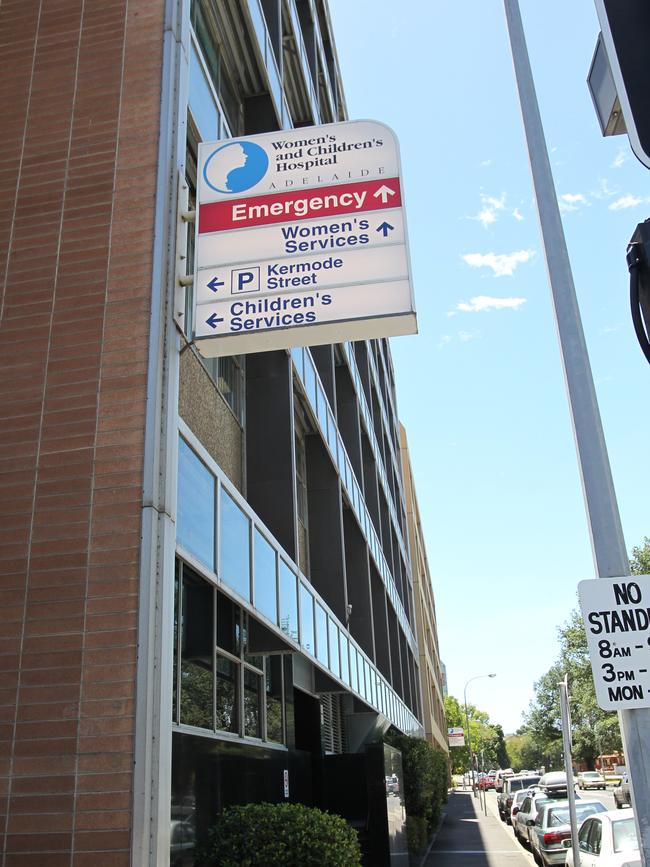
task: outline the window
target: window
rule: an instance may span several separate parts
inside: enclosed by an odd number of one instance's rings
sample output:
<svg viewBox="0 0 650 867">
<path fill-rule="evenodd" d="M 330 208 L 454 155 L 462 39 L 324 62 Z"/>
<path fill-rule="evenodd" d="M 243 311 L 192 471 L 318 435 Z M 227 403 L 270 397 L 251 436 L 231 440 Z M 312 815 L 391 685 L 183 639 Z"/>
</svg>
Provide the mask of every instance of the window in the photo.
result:
<svg viewBox="0 0 650 867">
<path fill-rule="evenodd" d="M 250 601 L 250 544 L 249 540 L 250 522 L 248 518 L 222 486 L 221 493 L 220 547 L 221 561 L 221 579 L 244 598 Z"/>
<path fill-rule="evenodd" d="M 180 601 L 182 630 L 180 677 L 180 722 L 184 724 L 213 730 L 213 694 L 214 686 L 213 663 L 214 629 L 213 596 L 213 586 L 201 579 L 189 570 L 185 570 Z"/>
<path fill-rule="evenodd" d="M 591 824 L 591 830 L 589 836 L 589 843 L 590 849 L 593 854 L 600 854 L 602 837 L 602 823 L 598 820 L 593 820 Z"/>
<path fill-rule="evenodd" d="M 239 733 L 239 672 L 240 666 L 221 654 L 217 654 L 217 689 L 216 712 L 216 728 L 223 731 L 235 733 Z"/>
<path fill-rule="evenodd" d="M 613 846 L 614 852 L 629 852 L 638 850 L 638 844 L 633 817 L 628 819 L 617 820 L 612 823 L 613 841 Z"/>
<path fill-rule="evenodd" d="M 219 36 L 217 23 L 212 4 L 207 0 L 193 0 L 190 13 L 192 25 L 211 81 L 229 125 L 231 135 L 236 136 L 242 134 L 243 105 L 223 57 L 221 49 L 222 41 Z M 227 130 L 222 130 L 219 137 L 227 135 Z"/>
<path fill-rule="evenodd" d="M 338 635 L 338 629 L 334 621 L 330 619 L 329 622 L 329 637 L 330 659 L 330 670 L 338 677 L 340 677 L 340 661 Z"/>
<path fill-rule="evenodd" d="M 254 603 L 256 608 L 275 624 L 278 622 L 277 613 L 277 556 L 274 549 L 259 530 L 255 529 L 254 538 Z"/>
<path fill-rule="evenodd" d="M 306 447 L 305 437 L 307 429 L 307 417 L 300 402 L 297 398 L 295 402 L 294 430 L 296 481 L 296 507 L 298 522 L 298 565 L 305 575 L 309 575 L 309 539 L 307 470 Z"/>
<path fill-rule="evenodd" d="M 327 614 L 320 604 L 316 603 L 316 655 L 318 660 L 324 665 L 329 667 L 328 641 L 327 630 Z"/>
<path fill-rule="evenodd" d="M 284 742 L 282 687 L 282 656 L 273 655 L 266 658 L 266 669 L 265 673 L 266 685 L 266 707 L 267 739 L 274 742 L 280 743 Z"/>
<path fill-rule="evenodd" d="M 314 625 L 314 600 L 308 589 L 301 582 L 300 587 L 300 615 L 301 637 L 301 646 L 307 651 L 313 655 L 315 654 Z"/>
<path fill-rule="evenodd" d="M 215 520 L 215 478 L 183 439 L 180 439 L 179 448 L 177 537 L 180 544 L 195 556 L 211 570 L 214 570 Z"/>
<path fill-rule="evenodd" d="M 280 560 L 280 627 L 287 636 L 295 641 L 298 641 L 297 593 L 297 577 L 283 560 Z"/>
<path fill-rule="evenodd" d="M 244 669 L 244 733 L 246 737 L 262 738 L 262 676 L 248 667 Z"/>
<path fill-rule="evenodd" d="M 276 743 L 285 743 L 285 724 L 283 654 L 271 655 L 248 651 L 249 616 L 232 600 L 177 559 L 174 595 L 175 605 L 174 695 L 172 714 L 173 723 L 201 728 L 213 732 L 266 740 Z"/>
</svg>

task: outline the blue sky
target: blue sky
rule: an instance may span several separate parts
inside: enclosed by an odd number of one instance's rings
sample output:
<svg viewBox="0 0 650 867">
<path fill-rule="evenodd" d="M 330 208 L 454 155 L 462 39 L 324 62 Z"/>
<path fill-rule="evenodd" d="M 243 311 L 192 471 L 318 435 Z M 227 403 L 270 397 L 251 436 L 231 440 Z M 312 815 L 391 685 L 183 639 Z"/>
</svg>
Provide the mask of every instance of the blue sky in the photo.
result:
<svg viewBox="0 0 650 867">
<path fill-rule="evenodd" d="M 329 0 L 350 119 L 371 118 L 390 124 L 399 138 L 420 335 L 392 339 L 400 415 L 408 433 L 437 609 L 441 653 L 447 667 L 450 692 L 460 698 L 468 678 L 494 671 L 499 676 L 471 683 L 467 697 L 510 731 L 516 730 L 533 694 L 533 684 L 548 668 L 557 654 L 557 630 L 577 604 L 577 582 L 595 576 L 543 254 L 501 0 L 389 0 Z M 593 0 L 521 0 L 521 9 L 611 462 L 628 550 L 650 534 L 648 437 L 650 372 L 634 338 L 629 311 L 625 248 L 637 223 L 650 216 L 650 175 L 631 153 L 626 135 L 603 140 L 585 82 L 599 29 Z"/>
</svg>

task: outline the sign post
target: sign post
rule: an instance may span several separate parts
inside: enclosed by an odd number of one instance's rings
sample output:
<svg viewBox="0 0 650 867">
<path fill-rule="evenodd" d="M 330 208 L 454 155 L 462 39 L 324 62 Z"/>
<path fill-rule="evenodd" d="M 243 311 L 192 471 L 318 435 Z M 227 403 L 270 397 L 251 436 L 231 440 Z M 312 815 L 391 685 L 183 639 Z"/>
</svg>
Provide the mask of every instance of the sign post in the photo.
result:
<svg viewBox="0 0 650 867">
<path fill-rule="evenodd" d="M 576 812 L 576 801 L 573 771 L 571 725 L 570 718 L 568 686 L 568 676 L 565 676 L 564 680 L 558 684 L 559 691 L 562 727 L 564 761 L 567 783 L 567 792 L 569 807 L 572 849 L 574 863 L 574 867 L 580 867 L 581 863 L 580 852 L 578 841 L 578 828 Z"/>
<path fill-rule="evenodd" d="M 504 4 L 540 222 L 577 450 L 596 570 L 600 580 L 626 574 L 629 565 L 611 473 L 573 280 L 527 49 L 518 0 L 504 0 Z M 622 710 L 620 717 L 624 747 L 630 769 L 632 798 L 642 863 L 650 866 L 650 824 L 638 818 L 650 815 L 650 765 L 647 761 L 647 752 L 650 741 L 650 711 L 643 709 Z"/>
<path fill-rule="evenodd" d="M 197 177 L 197 233 L 194 294 L 194 337 L 198 350 L 207 357 L 413 333 L 417 331 L 403 206 L 398 143 L 391 130 L 375 121 L 356 121 L 252 136 L 236 140 L 200 144 Z"/>
</svg>

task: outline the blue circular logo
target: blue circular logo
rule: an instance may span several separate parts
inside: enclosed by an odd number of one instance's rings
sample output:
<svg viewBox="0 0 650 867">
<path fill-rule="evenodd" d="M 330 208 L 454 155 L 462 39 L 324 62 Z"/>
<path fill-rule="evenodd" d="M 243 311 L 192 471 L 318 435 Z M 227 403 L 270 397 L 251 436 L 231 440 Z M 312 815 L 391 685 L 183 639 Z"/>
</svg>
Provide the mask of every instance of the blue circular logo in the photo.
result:
<svg viewBox="0 0 650 867">
<path fill-rule="evenodd" d="M 267 170 L 269 162 L 266 152 L 258 145 L 251 142 L 238 141 L 228 143 L 215 150 L 206 161 L 203 173 L 205 181 L 209 187 L 221 193 L 238 193 L 249 189 L 257 184 L 262 178 Z"/>
</svg>

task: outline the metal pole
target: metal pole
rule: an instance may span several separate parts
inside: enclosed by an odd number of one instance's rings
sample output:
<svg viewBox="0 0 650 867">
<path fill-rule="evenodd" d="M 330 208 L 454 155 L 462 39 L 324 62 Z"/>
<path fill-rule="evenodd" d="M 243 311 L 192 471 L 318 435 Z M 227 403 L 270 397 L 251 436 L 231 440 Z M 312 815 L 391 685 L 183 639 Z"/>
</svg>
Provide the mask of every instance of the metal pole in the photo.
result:
<svg viewBox="0 0 650 867">
<path fill-rule="evenodd" d="M 504 4 L 542 235 L 573 426 L 596 571 L 599 577 L 622 577 L 630 574 L 629 565 L 601 422 L 559 210 L 525 41 L 518 0 L 504 0 Z M 619 715 L 627 763 L 630 771 L 632 799 L 642 865 L 650 865 L 650 822 L 639 823 L 639 817 L 650 816 L 650 708 L 621 711 Z"/>
<path fill-rule="evenodd" d="M 470 731 L 468 713 L 466 694 L 467 685 L 466 683 L 464 693 L 464 702 L 466 722 L 467 732 L 467 739 L 469 752 L 470 770 L 470 780 L 473 794 L 476 798 L 476 791 L 474 785 L 474 778 L 473 757 L 472 752 Z"/>
<path fill-rule="evenodd" d="M 580 867 L 581 863 L 578 841 L 578 830 L 575 799 L 575 791 L 572 761 L 572 749 L 568 697 L 568 676 L 565 676 L 564 681 L 558 684 L 560 693 L 560 702 L 562 725 L 563 746 L 569 808 L 572 846 L 574 867 Z"/>
</svg>

